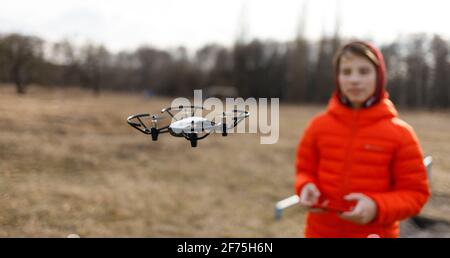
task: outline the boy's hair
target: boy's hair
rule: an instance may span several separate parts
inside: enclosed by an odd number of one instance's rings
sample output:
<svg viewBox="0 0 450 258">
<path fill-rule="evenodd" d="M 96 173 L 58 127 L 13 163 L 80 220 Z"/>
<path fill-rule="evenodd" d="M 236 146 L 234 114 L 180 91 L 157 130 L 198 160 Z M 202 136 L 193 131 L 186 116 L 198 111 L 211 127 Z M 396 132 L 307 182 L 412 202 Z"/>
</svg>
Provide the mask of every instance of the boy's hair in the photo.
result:
<svg viewBox="0 0 450 258">
<path fill-rule="evenodd" d="M 349 53 L 367 58 L 375 67 L 379 67 L 380 63 L 377 57 L 367 45 L 360 42 L 353 42 L 344 46 L 338 50 L 334 57 L 333 62 L 335 69 L 336 72 L 338 72 L 340 67 L 340 63 L 342 56 L 348 53 Z"/>
</svg>

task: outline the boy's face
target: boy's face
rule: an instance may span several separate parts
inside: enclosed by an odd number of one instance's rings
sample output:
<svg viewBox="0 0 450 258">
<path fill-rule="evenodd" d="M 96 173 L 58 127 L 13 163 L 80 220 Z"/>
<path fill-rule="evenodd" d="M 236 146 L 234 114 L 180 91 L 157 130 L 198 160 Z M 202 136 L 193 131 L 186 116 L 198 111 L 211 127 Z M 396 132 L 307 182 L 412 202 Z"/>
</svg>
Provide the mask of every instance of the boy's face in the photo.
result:
<svg viewBox="0 0 450 258">
<path fill-rule="evenodd" d="M 352 104 L 353 107 L 358 108 L 370 97 L 374 94 L 376 87 L 376 72 L 375 67 L 367 58 L 350 53 L 345 53 L 341 58 L 339 67 L 338 76 L 339 83 L 342 94 L 347 97 Z"/>
</svg>

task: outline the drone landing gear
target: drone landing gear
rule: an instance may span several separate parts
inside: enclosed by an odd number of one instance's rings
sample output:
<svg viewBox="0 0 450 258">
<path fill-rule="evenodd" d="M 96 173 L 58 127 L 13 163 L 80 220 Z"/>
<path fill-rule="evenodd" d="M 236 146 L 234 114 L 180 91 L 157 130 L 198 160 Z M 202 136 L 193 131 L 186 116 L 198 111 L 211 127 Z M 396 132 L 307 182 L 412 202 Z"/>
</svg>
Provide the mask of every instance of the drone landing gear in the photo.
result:
<svg viewBox="0 0 450 258">
<path fill-rule="evenodd" d="M 151 136 L 153 141 L 157 141 L 158 137 L 158 130 L 156 128 L 152 127 L 151 130 Z"/>
<path fill-rule="evenodd" d="M 228 132 L 227 134 L 227 127 L 226 123 L 223 123 L 222 128 L 222 136 L 227 136 Z"/>
<path fill-rule="evenodd" d="M 189 139 L 191 144 L 191 147 L 197 147 L 198 140 L 197 133 L 190 133 L 188 136 Z"/>
</svg>

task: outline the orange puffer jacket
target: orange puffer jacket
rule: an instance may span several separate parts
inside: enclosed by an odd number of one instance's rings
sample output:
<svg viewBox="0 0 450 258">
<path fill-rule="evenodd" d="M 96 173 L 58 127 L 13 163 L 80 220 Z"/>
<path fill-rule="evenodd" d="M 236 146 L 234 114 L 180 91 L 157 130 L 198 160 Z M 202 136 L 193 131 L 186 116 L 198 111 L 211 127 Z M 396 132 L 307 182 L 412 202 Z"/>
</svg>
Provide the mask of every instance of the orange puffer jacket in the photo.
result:
<svg viewBox="0 0 450 258">
<path fill-rule="evenodd" d="M 296 159 L 296 179 L 295 190 L 298 195 L 302 187 L 309 182 L 315 183 L 321 193 L 321 198 L 325 198 L 341 206 L 348 203 L 342 197 L 353 192 L 365 194 L 374 200 L 377 206 L 377 215 L 373 221 L 365 225 L 356 224 L 339 218 L 336 212 L 329 211 L 322 213 L 308 213 L 305 237 L 366 237 L 371 234 L 376 234 L 382 237 L 399 237 L 399 221 L 418 213 L 426 202 L 430 194 L 421 150 L 413 129 L 405 122 L 397 118 L 397 111 L 385 92 L 381 101 L 368 109 L 351 109 L 341 104 L 335 94 L 331 99 L 326 112 L 315 117 L 309 124 L 299 144 Z"/>
</svg>

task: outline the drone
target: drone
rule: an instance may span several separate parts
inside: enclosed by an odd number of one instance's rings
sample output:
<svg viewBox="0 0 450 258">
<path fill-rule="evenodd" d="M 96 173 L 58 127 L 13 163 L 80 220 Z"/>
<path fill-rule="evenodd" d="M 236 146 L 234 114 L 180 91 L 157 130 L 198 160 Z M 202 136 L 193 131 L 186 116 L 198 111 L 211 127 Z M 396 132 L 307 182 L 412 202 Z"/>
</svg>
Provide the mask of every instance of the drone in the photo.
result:
<svg viewBox="0 0 450 258">
<path fill-rule="evenodd" d="M 205 110 L 205 108 L 201 106 L 185 106 L 181 105 L 177 107 L 170 107 L 160 110 L 163 115 L 139 114 L 132 115 L 127 118 L 127 123 L 134 128 L 147 135 L 151 135 L 152 141 L 157 141 L 159 134 L 168 133 L 175 137 L 183 137 L 187 140 L 190 141 L 191 147 L 197 147 L 198 141 L 204 139 L 208 136 L 216 132 L 221 132 L 222 136 L 227 136 L 229 131 L 236 126 L 242 121 L 249 116 L 249 112 L 241 110 L 233 110 L 230 112 L 221 112 L 219 116 L 220 122 L 215 122 L 207 119 L 201 116 L 195 116 L 196 112 L 200 110 Z M 158 126 L 158 122 L 167 118 L 171 118 L 171 123 L 168 125 L 162 126 Z"/>
</svg>

